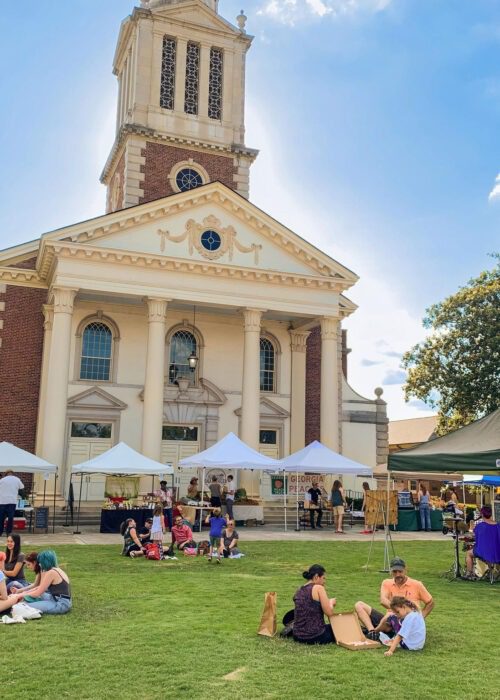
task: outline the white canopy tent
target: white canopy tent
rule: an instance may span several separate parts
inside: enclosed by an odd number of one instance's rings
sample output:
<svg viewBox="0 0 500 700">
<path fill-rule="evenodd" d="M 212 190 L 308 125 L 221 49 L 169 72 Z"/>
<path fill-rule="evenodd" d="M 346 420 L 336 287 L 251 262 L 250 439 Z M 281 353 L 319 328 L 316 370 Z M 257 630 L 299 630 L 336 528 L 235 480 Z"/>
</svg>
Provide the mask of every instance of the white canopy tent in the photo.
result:
<svg viewBox="0 0 500 700">
<path fill-rule="evenodd" d="M 103 474 L 117 476 L 157 476 L 161 477 L 167 474 L 174 474 L 173 466 L 156 462 L 133 449 L 124 442 L 121 442 L 100 455 L 92 459 L 73 466 L 71 470 L 71 474 Z M 78 517 L 76 529 L 78 533 L 82 490 L 82 479 L 80 483 Z"/>
<path fill-rule="evenodd" d="M 58 467 L 8 442 L 0 442 L 0 471 L 9 470 L 28 473 L 40 473 L 53 474 L 57 472 Z"/>
<path fill-rule="evenodd" d="M 57 480 L 57 466 L 50 463 L 8 442 L 5 441 L 0 443 L 0 472 L 10 469 L 15 472 L 20 472 L 38 474 L 44 474 L 43 506 L 45 504 L 46 485 L 49 474 L 53 474 Z M 53 508 L 52 529 L 53 533 L 55 529 L 55 513 L 56 487 L 54 483 L 54 501 Z"/>
<path fill-rule="evenodd" d="M 372 477 L 373 473 L 371 468 L 348 458 L 330 449 L 318 441 L 314 441 L 302 449 L 279 461 L 279 470 L 288 473 L 293 472 L 297 474 L 301 472 L 308 472 L 316 474 L 330 474 L 341 475 L 350 474 L 354 475 Z M 287 529 L 287 509 L 286 488 L 284 488 L 285 530 Z M 298 488 L 296 488 L 296 506 L 297 528 L 298 530 Z"/>
<path fill-rule="evenodd" d="M 209 448 L 195 455 L 180 460 L 179 467 L 203 469 L 202 486 L 201 494 L 204 494 L 205 486 L 205 472 L 206 468 L 220 467 L 233 470 L 276 469 L 280 462 L 264 455 L 250 447 L 237 437 L 234 433 L 230 432 L 225 437 Z M 200 532 L 202 519 L 200 515 Z"/>
</svg>

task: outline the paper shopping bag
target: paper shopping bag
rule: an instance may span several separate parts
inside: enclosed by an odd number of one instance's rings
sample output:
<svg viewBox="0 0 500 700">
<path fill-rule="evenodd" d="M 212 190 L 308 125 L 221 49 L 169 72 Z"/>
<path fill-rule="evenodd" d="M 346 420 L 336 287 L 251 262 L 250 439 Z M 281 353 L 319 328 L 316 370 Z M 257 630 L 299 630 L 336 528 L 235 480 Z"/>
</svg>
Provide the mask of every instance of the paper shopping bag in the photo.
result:
<svg viewBox="0 0 500 700">
<path fill-rule="evenodd" d="M 275 636 L 277 631 L 277 617 L 276 613 L 277 597 L 276 592 L 265 592 L 265 602 L 258 633 L 260 635 L 271 637 Z"/>
</svg>

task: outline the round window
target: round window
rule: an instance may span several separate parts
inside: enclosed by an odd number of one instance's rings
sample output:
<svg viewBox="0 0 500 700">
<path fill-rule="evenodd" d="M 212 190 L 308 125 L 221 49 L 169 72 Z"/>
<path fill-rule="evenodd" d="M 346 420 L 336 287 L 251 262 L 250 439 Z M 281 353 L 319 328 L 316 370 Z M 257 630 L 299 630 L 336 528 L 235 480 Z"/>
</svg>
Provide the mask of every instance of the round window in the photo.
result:
<svg viewBox="0 0 500 700">
<path fill-rule="evenodd" d="M 221 245 L 221 236 L 216 232 L 212 230 L 208 230 L 203 232 L 201 236 L 201 243 L 203 247 L 207 250 L 211 252 L 217 251 Z"/>
<path fill-rule="evenodd" d="M 183 168 L 177 173 L 176 178 L 176 182 L 177 186 L 181 192 L 187 191 L 203 185 L 203 180 L 200 174 L 195 170 L 191 168 Z"/>
</svg>

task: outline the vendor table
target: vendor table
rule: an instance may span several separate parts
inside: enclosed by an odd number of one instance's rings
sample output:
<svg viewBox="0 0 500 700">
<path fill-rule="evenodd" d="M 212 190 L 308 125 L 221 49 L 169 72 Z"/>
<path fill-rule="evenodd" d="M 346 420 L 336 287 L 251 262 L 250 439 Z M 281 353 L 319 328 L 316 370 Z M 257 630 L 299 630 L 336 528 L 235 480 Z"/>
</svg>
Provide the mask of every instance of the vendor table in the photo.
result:
<svg viewBox="0 0 500 700">
<path fill-rule="evenodd" d="M 234 520 L 237 521 L 256 520 L 260 522 L 264 521 L 264 513 L 263 506 L 255 505 L 236 505 L 236 503 L 233 507 L 233 512 Z"/>
<path fill-rule="evenodd" d="M 396 527 L 396 531 L 417 531 L 421 530 L 420 515 L 419 510 L 403 509 L 398 509 L 398 523 Z M 431 520 L 431 531 L 440 531 L 443 526 L 442 510 L 430 510 Z"/>
<path fill-rule="evenodd" d="M 103 509 L 101 512 L 100 533 L 118 533 L 122 522 L 128 518 L 133 518 L 136 522 L 137 527 L 142 528 L 147 517 L 152 517 L 153 509 L 137 508 L 134 509 Z"/>
</svg>

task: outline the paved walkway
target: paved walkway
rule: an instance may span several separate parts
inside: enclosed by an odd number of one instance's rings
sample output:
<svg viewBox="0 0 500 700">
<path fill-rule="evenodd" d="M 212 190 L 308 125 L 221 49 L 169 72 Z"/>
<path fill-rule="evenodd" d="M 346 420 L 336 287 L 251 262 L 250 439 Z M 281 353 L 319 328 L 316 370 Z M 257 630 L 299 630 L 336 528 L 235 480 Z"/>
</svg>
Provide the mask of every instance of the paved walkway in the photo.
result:
<svg viewBox="0 0 500 700">
<path fill-rule="evenodd" d="M 355 527 L 347 529 L 344 535 L 337 534 L 332 530 L 326 528 L 320 531 L 314 531 L 309 530 L 297 532 L 289 528 L 286 533 L 282 528 L 274 526 L 249 527 L 238 528 L 242 542 L 249 541 L 334 541 L 339 542 L 343 541 L 370 542 L 372 536 L 361 534 L 360 529 Z M 21 533 L 24 552 L 28 545 L 32 545 L 34 549 L 42 547 L 66 544 L 93 545 L 120 545 L 122 541 L 120 534 L 99 534 L 95 529 L 81 527 L 81 534 L 74 534 L 73 527 L 64 528 L 56 527 L 55 533 L 39 534 Z M 406 541 L 441 541 L 445 539 L 441 532 L 390 532 L 395 543 Z M 375 535 L 375 542 L 384 542 L 384 531 L 378 531 Z M 195 539 L 207 539 L 208 531 L 204 530 L 202 534 L 195 532 Z M 0 541 L 0 550 L 4 548 L 5 536 Z M 164 541 L 169 541 L 167 535 Z"/>
</svg>

